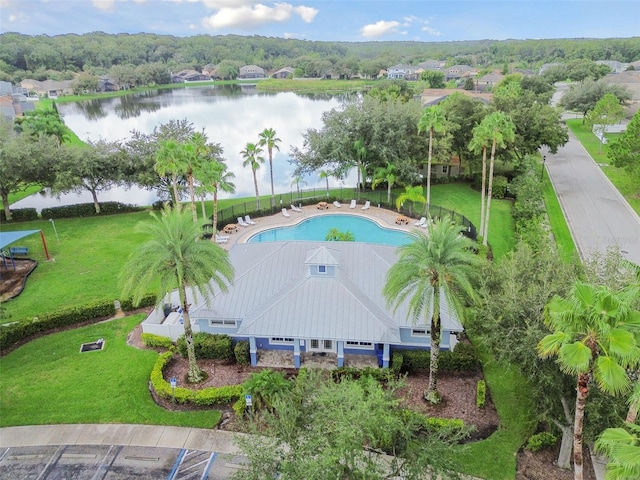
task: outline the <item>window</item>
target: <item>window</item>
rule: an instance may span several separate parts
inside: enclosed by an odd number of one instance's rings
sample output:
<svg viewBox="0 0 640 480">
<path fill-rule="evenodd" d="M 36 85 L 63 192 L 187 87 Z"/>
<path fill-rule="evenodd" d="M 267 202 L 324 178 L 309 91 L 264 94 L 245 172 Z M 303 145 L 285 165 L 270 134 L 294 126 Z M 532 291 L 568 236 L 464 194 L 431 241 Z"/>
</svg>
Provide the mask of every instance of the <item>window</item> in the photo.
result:
<svg viewBox="0 0 640 480">
<path fill-rule="evenodd" d="M 270 344 L 293 344 L 294 340 L 293 338 L 283 337 L 271 337 L 269 341 Z"/>
<path fill-rule="evenodd" d="M 236 326 L 236 324 L 235 320 L 227 319 L 210 319 L 209 322 L 209 326 L 214 327 L 226 327 L 231 328 Z"/>
<path fill-rule="evenodd" d="M 313 349 L 319 349 L 319 340 L 317 339 L 311 339 L 310 342 L 310 348 Z"/>
<path fill-rule="evenodd" d="M 333 345 L 332 340 L 323 340 L 323 343 L 324 349 L 332 349 L 333 347 Z"/>
<path fill-rule="evenodd" d="M 412 329 L 411 334 L 413 336 L 425 336 L 429 335 L 429 330 L 425 329 Z"/>
<path fill-rule="evenodd" d="M 318 265 L 318 273 L 325 274 L 327 270 L 326 265 Z"/>
<path fill-rule="evenodd" d="M 448 167 L 449 169 L 448 165 L 442 165 L 442 173 L 448 173 Z"/>
<path fill-rule="evenodd" d="M 347 341 L 345 345 L 349 348 L 351 348 L 372 349 L 373 347 L 372 343 L 370 342 L 351 341 Z"/>
</svg>

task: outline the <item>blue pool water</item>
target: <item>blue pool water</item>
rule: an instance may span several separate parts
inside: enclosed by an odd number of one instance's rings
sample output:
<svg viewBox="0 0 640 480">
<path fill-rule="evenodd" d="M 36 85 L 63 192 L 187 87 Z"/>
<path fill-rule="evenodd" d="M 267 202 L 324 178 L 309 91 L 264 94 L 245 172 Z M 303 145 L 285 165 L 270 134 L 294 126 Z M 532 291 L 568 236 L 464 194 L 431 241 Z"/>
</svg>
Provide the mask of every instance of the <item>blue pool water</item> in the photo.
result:
<svg viewBox="0 0 640 480">
<path fill-rule="evenodd" d="M 354 234 L 356 242 L 361 242 L 395 246 L 400 246 L 410 242 L 409 236 L 404 232 L 382 228 L 374 222 L 363 217 L 351 215 L 321 215 L 323 216 L 312 217 L 294 226 L 272 228 L 252 236 L 247 242 L 252 243 L 286 241 L 295 240 L 318 241 L 324 241 L 329 230 L 335 228 L 342 232 L 349 231 Z"/>
</svg>

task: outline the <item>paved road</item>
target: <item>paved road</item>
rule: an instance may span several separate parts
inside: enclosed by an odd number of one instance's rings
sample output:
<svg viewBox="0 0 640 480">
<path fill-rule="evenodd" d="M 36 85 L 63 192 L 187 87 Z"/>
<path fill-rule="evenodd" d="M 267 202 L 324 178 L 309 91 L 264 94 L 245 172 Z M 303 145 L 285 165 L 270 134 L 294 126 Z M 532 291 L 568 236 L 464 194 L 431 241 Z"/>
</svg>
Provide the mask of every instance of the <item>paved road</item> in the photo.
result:
<svg viewBox="0 0 640 480">
<path fill-rule="evenodd" d="M 569 142 L 555 154 L 543 151 L 546 156 L 546 168 L 555 189 L 573 237 L 582 258 L 588 257 L 592 252 L 605 252 L 609 246 L 619 246 L 624 257 L 640 266 L 640 218 L 602 172 L 602 167 L 596 164 L 573 134 L 569 131 Z"/>
</svg>

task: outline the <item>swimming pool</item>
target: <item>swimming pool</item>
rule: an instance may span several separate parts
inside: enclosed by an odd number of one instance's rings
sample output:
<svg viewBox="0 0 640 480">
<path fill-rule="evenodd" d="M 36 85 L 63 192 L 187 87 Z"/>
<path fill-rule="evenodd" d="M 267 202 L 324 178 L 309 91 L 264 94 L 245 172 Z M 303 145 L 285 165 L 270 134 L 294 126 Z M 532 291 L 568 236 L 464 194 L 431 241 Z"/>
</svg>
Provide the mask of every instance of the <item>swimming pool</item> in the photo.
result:
<svg viewBox="0 0 640 480">
<path fill-rule="evenodd" d="M 342 215 L 324 215 L 311 217 L 293 226 L 279 227 L 263 231 L 249 238 L 248 243 L 272 242 L 297 240 L 314 241 L 324 241 L 329 230 L 335 228 L 342 232 L 349 231 L 354 234 L 356 242 L 370 243 L 394 246 L 400 246 L 410 242 L 410 236 L 405 232 L 383 228 L 374 222 L 366 218 L 358 216 L 340 214 Z"/>
</svg>

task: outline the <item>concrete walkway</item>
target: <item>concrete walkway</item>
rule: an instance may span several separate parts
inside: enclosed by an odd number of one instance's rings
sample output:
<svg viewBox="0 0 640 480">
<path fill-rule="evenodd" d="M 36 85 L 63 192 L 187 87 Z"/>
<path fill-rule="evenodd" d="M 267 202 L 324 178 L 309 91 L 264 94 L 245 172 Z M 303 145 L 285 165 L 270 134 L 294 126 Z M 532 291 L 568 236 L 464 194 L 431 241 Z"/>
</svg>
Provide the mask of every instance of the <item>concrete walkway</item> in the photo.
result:
<svg viewBox="0 0 640 480">
<path fill-rule="evenodd" d="M 109 445 L 155 447 L 186 449 L 235 454 L 240 453 L 233 441 L 234 433 L 218 430 L 164 426 L 121 424 L 76 424 L 74 425 L 58 425 L 24 426 L 0 428 L 0 448 L 33 446 L 80 445 Z"/>
</svg>

